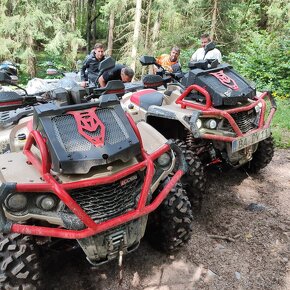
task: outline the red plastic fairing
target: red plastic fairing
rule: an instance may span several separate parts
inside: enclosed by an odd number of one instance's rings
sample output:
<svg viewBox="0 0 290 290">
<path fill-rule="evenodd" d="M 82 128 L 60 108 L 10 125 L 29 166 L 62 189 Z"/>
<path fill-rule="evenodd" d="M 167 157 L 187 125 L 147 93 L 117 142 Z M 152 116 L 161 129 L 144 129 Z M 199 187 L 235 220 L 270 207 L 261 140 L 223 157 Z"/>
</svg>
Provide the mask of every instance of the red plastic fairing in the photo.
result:
<svg viewBox="0 0 290 290">
<path fill-rule="evenodd" d="M 144 95 L 149 93 L 153 93 L 157 91 L 153 89 L 144 89 L 137 92 L 134 92 L 130 98 L 130 101 L 135 104 L 139 106 L 140 106 L 140 97 Z"/>
<path fill-rule="evenodd" d="M 211 117 L 219 116 L 227 119 L 237 136 L 237 137 L 228 137 L 219 135 L 209 134 L 203 134 L 201 138 L 230 142 L 234 140 L 239 137 L 246 136 L 262 129 L 265 129 L 269 127 L 272 119 L 276 110 L 276 107 L 272 105 L 266 123 L 264 117 L 266 109 L 266 103 L 264 99 L 267 97 L 271 100 L 271 95 L 267 92 L 262 93 L 260 96 L 255 98 L 253 103 L 247 106 L 240 107 L 232 109 L 224 110 L 217 109 L 212 107 L 211 98 L 209 94 L 206 90 L 201 87 L 197 85 L 191 85 L 180 95 L 176 101 L 176 104 L 180 104 L 182 109 L 186 109 L 187 107 L 200 110 L 202 116 L 213 116 Z M 258 128 L 250 131 L 245 134 L 242 133 L 234 119 L 232 118 L 231 114 L 237 113 L 239 112 L 248 111 L 257 106 L 259 102 L 262 103 L 261 116 L 259 121 Z M 199 104 L 184 100 L 184 99 L 192 90 L 196 90 L 205 96 L 206 101 L 206 105 Z"/>
<path fill-rule="evenodd" d="M 1 102 L 0 105 L 1 107 L 5 106 L 14 105 L 22 105 L 23 104 L 22 101 L 9 101 L 7 102 Z"/>
<path fill-rule="evenodd" d="M 94 235 L 147 214 L 156 209 L 164 199 L 176 183 L 184 173 L 182 170 L 178 170 L 174 175 L 169 182 L 153 201 L 150 205 L 146 205 L 147 199 L 154 174 L 154 165 L 153 161 L 171 148 L 166 144 L 149 156 L 141 145 L 144 160 L 109 177 L 97 178 L 76 182 L 59 184 L 49 172 L 51 164 L 44 138 L 36 131 L 32 131 L 29 136 L 25 146 L 24 151 L 28 159 L 39 171 L 46 183 L 34 184 L 16 184 L 16 192 L 51 192 L 58 196 L 85 225 L 87 228 L 83 230 L 69 230 L 58 228 L 54 228 L 17 224 L 13 224 L 10 231 L 30 235 L 35 235 L 46 236 L 70 239 L 79 239 Z M 95 185 L 108 184 L 131 174 L 147 166 L 146 174 L 138 203 L 135 209 L 119 216 L 103 222 L 97 223 L 90 218 L 76 202 L 72 199 L 67 190 Z M 41 161 L 31 152 L 31 146 L 35 143 L 40 150 L 41 156 Z M 139 139 L 141 144 L 141 136 L 135 123 L 133 128 Z"/>
</svg>

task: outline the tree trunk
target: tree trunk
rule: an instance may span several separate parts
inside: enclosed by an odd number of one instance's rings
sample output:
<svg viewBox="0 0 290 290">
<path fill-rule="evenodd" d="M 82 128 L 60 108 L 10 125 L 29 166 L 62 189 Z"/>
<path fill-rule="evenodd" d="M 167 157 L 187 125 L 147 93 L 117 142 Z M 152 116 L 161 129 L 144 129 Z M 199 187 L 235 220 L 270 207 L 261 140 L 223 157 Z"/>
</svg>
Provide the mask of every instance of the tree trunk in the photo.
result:
<svg viewBox="0 0 290 290">
<path fill-rule="evenodd" d="M 210 36 L 212 40 L 213 40 L 216 34 L 217 24 L 218 5 L 218 0 L 214 0 L 214 6 L 212 14 L 211 27 Z"/>
<path fill-rule="evenodd" d="M 136 70 L 136 66 L 137 50 L 139 37 L 141 30 L 140 32 L 141 26 L 141 14 L 142 4 L 142 0 L 136 0 L 135 18 L 134 25 L 134 30 L 133 39 L 131 56 L 132 60 L 131 67 L 134 71 Z"/>
<path fill-rule="evenodd" d="M 156 44 L 158 41 L 159 34 L 161 23 L 161 19 L 162 17 L 160 12 L 157 13 L 157 18 L 154 24 L 152 34 L 152 39 L 153 47 L 151 48 L 156 49 Z"/>
<path fill-rule="evenodd" d="M 71 19 L 70 18 L 71 24 L 71 26 L 73 30 L 76 30 L 76 18 L 77 0 L 72 0 L 72 9 L 70 17 Z"/>
<path fill-rule="evenodd" d="M 148 49 L 149 47 L 150 39 L 149 35 L 150 29 L 151 13 L 152 0 L 149 0 L 149 2 L 147 6 L 146 13 L 148 15 L 147 18 L 146 28 L 145 41 L 145 53 L 147 54 Z M 146 70 L 148 69 L 147 67 L 143 66 L 142 67 L 142 75 L 144 75 Z"/>
<path fill-rule="evenodd" d="M 115 21 L 114 16 L 114 10 L 112 10 L 110 14 L 109 24 L 108 41 L 108 45 L 107 54 L 110 56 L 112 56 L 113 50 L 113 45 L 114 37 L 114 33 L 113 35 Z"/>
<path fill-rule="evenodd" d="M 27 49 L 29 50 L 28 54 L 27 63 L 27 69 L 28 73 L 32 79 L 33 78 L 36 76 L 36 59 L 34 55 L 34 40 L 32 36 L 29 36 L 28 39 L 28 45 Z"/>
<path fill-rule="evenodd" d="M 80 26 L 81 34 L 83 35 L 85 34 L 84 23 L 85 19 L 84 21 L 85 10 L 84 0 L 77 0 L 79 1 L 78 6 L 79 12 L 78 12 L 80 19 Z"/>
<path fill-rule="evenodd" d="M 158 11 L 155 23 L 154 24 L 152 34 L 152 44 L 151 51 L 156 51 L 158 43 L 159 34 L 161 23 L 162 14 Z M 149 67 L 149 73 L 153 74 L 153 67 L 151 64 Z"/>
<path fill-rule="evenodd" d="M 86 51 L 87 49 L 87 54 L 89 54 L 91 49 L 91 38 L 92 40 L 91 34 L 91 30 L 92 20 L 91 22 L 92 9 L 94 0 L 88 0 L 87 7 L 87 27 L 86 32 L 87 46 Z"/>
<path fill-rule="evenodd" d="M 94 45 L 96 43 L 97 35 L 97 25 L 96 27 L 97 23 L 96 18 L 95 18 L 92 24 L 93 31 L 92 36 L 92 40 Z M 95 14 L 97 10 L 97 5 L 96 0 L 94 0 L 93 6 L 94 8 Z"/>
<path fill-rule="evenodd" d="M 150 37 L 149 36 L 150 29 L 151 13 L 152 0 L 149 0 L 149 1 L 146 11 L 147 9 L 147 13 L 145 14 L 149 15 L 147 17 L 146 29 L 145 42 L 145 51 L 146 53 L 149 46 Z"/>
</svg>

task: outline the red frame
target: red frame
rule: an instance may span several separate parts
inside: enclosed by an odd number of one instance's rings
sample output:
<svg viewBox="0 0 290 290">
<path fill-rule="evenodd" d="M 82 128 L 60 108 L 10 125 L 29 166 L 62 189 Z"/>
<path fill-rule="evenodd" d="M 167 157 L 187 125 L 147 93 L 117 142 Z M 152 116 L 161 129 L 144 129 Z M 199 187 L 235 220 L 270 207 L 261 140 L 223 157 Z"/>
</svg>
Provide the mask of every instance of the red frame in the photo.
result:
<svg viewBox="0 0 290 290">
<path fill-rule="evenodd" d="M 145 205 L 154 173 L 154 166 L 153 161 L 166 151 L 170 150 L 170 146 L 166 144 L 150 155 L 145 152 L 142 142 L 140 132 L 132 119 L 127 113 L 127 116 L 140 142 L 143 161 L 129 167 L 111 176 L 66 183 L 61 184 L 50 174 L 51 162 L 45 140 L 38 131 L 32 130 L 29 135 L 23 150 L 28 159 L 28 163 L 35 167 L 40 173 L 45 183 L 23 184 L 16 184 L 16 192 L 51 192 L 58 196 L 85 225 L 88 228 L 81 230 L 69 230 L 61 228 L 56 228 L 19 224 L 12 224 L 11 228 L 11 232 L 20 233 L 28 235 L 36 235 L 70 239 L 79 239 L 88 237 L 99 233 L 150 213 L 158 207 L 184 173 L 184 170 L 178 170 L 150 205 Z M 136 209 L 106 221 L 99 223 L 94 222 L 75 201 L 71 197 L 67 191 L 71 189 L 93 186 L 103 184 L 107 184 L 123 178 L 147 166 L 145 179 L 141 191 L 139 200 Z M 40 151 L 40 159 L 30 150 L 33 144 L 37 145 Z"/>
<path fill-rule="evenodd" d="M 197 85 L 191 85 L 179 96 L 175 102 L 176 104 L 180 104 L 182 109 L 186 109 L 187 107 L 195 109 L 200 110 L 203 116 L 220 116 L 227 119 L 237 136 L 238 137 L 233 137 L 223 136 L 211 134 L 203 134 L 201 137 L 205 139 L 220 140 L 220 141 L 231 142 L 235 140 L 239 137 L 243 137 L 264 129 L 269 128 L 271 121 L 276 110 L 276 107 L 271 103 L 271 107 L 270 112 L 268 118 L 265 123 L 264 117 L 266 109 L 266 103 L 264 99 L 267 97 L 271 102 L 271 98 L 269 92 L 264 92 L 258 97 L 254 97 L 254 102 L 247 106 L 232 109 L 224 110 L 217 109 L 213 107 L 210 94 L 203 88 Z M 255 107 L 260 101 L 262 103 L 261 116 L 259 121 L 258 128 L 250 131 L 245 134 L 242 133 L 237 124 L 230 114 L 236 113 L 249 110 Z M 200 92 L 204 96 L 206 101 L 205 105 L 201 104 L 193 103 L 183 99 L 193 90 Z"/>
</svg>

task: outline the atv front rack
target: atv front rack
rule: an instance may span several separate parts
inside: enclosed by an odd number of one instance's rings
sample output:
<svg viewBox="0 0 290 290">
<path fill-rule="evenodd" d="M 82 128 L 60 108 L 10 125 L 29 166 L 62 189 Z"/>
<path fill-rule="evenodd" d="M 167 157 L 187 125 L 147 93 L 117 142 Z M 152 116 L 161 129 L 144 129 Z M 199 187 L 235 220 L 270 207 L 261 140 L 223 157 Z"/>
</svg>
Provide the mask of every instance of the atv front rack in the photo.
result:
<svg viewBox="0 0 290 290">
<path fill-rule="evenodd" d="M 28 225 L 13 223 L 6 218 L 2 205 L 0 208 L 0 231 L 8 233 L 11 232 L 29 235 L 35 235 L 69 239 L 80 239 L 89 237 L 150 213 L 158 207 L 181 177 L 185 173 L 187 169 L 186 163 L 181 151 L 174 143 L 168 142 L 150 155 L 146 153 L 142 144 L 141 136 L 137 127 L 129 115 L 128 116 L 129 120 L 140 142 L 143 161 L 122 170 L 112 176 L 66 183 L 59 183 L 55 177 L 50 173 L 51 163 L 45 140 L 38 131 L 31 131 L 23 151 L 28 158 L 28 162 L 34 166 L 39 172 L 45 182 L 41 183 L 27 184 L 3 183 L 0 188 L 0 201 L 2 204 L 10 192 L 50 192 L 56 195 L 82 222 L 87 227 L 82 230 L 76 230 Z M 135 172 L 147 168 L 143 186 L 142 187 L 137 205 L 135 209 L 103 222 L 97 223 L 75 202 L 69 194 L 68 190 L 104 184 L 108 184 L 121 179 Z M 172 178 L 150 204 L 146 204 L 154 174 L 154 166 L 153 161 L 171 149 L 174 151 L 178 159 L 179 168 Z M 31 146 L 36 144 L 40 151 L 40 158 L 31 151 Z"/>
<path fill-rule="evenodd" d="M 223 110 L 214 108 L 212 105 L 211 97 L 207 90 L 197 85 L 190 85 L 177 99 L 175 102 L 176 104 L 180 104 L 182 109 L 190 108 L 201 111 L 201 116 L 211 116 L 222 117 L 227 119 L 237 137 L 224 136 L 212 134 L 203 134 L 201 138 L 223 141 L 227 142 L 231 142 L 235 140 L 239 137 L 243 137 L 261 130 L 269 128 L 272 119 L 277 108 L 275 101 L 273 97 L 270 92 L 266 92 L 262 93 L 259 97 L 254 97 L 254 102 L 249 105 L 232 109 Z M 232 114 L 250 110 L 259 104 L 257 103 L 262 103 L 261 112 L 261 116 L 259 120 L 258 127 L 255 129 L 250 131 L 245 134 L 242 133 L 236 122 L 231 115 Z M 191 102 L 183 99 L 190 94 L 192 90 L 194 90 L 202 94 L 205 98 L 205 104 L 199 104 L 195 102 Z M 266 122 L 264 117 L 266 110 L 266 103 L 264 99 L 267 97 L 269 99 L 271 106 L 270 111 Z"/>
</svg>

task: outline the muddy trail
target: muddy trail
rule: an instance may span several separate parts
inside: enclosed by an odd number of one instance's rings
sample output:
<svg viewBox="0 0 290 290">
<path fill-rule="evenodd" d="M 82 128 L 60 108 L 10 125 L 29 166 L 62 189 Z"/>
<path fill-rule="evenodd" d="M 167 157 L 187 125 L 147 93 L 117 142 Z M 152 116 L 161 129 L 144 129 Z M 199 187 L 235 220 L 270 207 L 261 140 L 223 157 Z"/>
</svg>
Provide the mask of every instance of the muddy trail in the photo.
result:
<svg viewBox="0 0 290 290">
<path fill-rule="evenodd" d="M 43 258 L 45 265 L 45 282 L 44 289 L 78 290 L 111 289 L 109 290 L 127 289 L 163 290 L 212 289 L 257 289 L 286 290 L 290 288 L 290 150 L 281 149 L 276 151 L 272 162 L 258 174 L 250 176 L 244 171 L 234 170 L 223 172 L 213 168 L 208 174 L 209 187 L 200 212 L 196 212 L 192 237 L 189 242 L 180 252 L 173 255 L 166 255 L 155 250 L 143 239 L 138 250 L 125 257 L 122 270 L 123 278 L 120 284 L 120 269 L 116 260 L 97 268 L 90 265 L 81 250 L 58 253 L 51 252 Z"/>
</svg>

